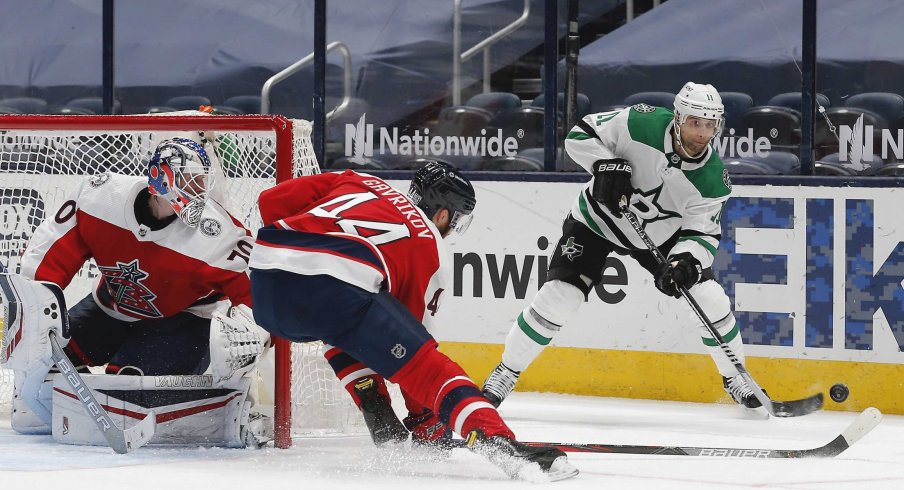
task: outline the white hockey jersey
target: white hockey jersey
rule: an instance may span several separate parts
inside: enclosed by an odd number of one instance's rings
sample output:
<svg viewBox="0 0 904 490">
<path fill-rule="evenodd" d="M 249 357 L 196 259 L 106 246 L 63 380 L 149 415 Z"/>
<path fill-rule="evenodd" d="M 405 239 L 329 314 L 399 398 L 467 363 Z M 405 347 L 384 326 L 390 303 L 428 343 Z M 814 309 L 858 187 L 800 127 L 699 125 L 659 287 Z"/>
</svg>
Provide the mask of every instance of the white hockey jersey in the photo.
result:
<svg viewBox="0 0 904 490">
<path fill-rule="evenodd" d="M 65 288 L 87 260 L 93 257 L 102 275 L 94 290 L 94 299 L 109 316 L 126 321 L 169 317 L 185 310 L 203 317 L 210 317 L 216 301 L 227 297 L 235 304 L 251 305 L 250 284 L 246 269 L 253 242 L 249 232 L 221 206 L 212 199 L 207 202 L 198 229 L 189 227 L 177 219 L 160 230 L 153 230 L 139 223 L 135 215 L 135 201 L 141 191 L 147 188 L 147 178 L 106 173 L 86 178 L 75 196 L 66 201 L 54 215 L 50 215 L 36 230 L 27 247 L 21 262 L 21 274 L 34 279 L 53 282 Z"/>
<path fill-rule="evenodd" d="M 721 238 L 721 215 L 724 204 L 731 192 L 730 179 L 719 156 L 710 145 L 700 159 L 684 160 L 673 146 L 672 133 L 674 118 L 672 112 L 644 104 L 639 104 L 626 109 L 587 115 L 566 135 L 565 148 L 571 158 L 591 174 L 593 162 L 602 159 L 623 158 L 632 166 L 631 183 L 635 190 L 630 207 L 640 220 L 651 239 L 659 246 L 678 232 L 678 241 L 670 253 L 690 252 L 705 267 L 711 266 Z M 572 207 L 572 215 L 602 237 L 627 250 L 646 250 L 645 246 L 625 218 L 615 218 L 606 207 L 594 200 L 590 194 L 592 179 L 582 190 Z"/>
</svg>

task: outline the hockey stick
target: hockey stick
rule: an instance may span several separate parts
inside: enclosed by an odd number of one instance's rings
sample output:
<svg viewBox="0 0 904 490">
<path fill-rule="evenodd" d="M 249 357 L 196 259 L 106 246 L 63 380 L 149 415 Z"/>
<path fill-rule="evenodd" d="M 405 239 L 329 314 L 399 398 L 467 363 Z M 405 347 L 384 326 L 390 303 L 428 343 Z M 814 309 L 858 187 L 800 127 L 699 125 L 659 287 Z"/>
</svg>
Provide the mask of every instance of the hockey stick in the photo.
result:
<svg viewBox="0 0 904 490">
<path fill-rule="evenodd" d="M 125 454 L 144 445 L 154 436 L 156 429 L 156 414 L 151 410 L 142 421 L 127 429 L 119 429 L 113 422 L 109 414 L 96 399 L 92 391 L 87 386 L 59 344 L 56 333 L 51 330 L 48 334 L 51 347 L 53 360 L 85 409 L 105 438 L 110 446 L 116 453 Z M 9 315 L 8 321 L 13 324 L 18 320 L 19 307 L 14 285 L 9 281 L 6 268 L 0 263 L 0 287 L 7 302 Z M 56 297 L 62 318 L 63 325 L 68 325 L 67 310 L 62 292 L 58 287 L 50 288 Z"/>
<path fill-rule="evenodd" d="M 688 456 L 749 459 L 784 458 L 829 458 L 841 454 L 879 424 L 883 416 L 878 409 L 871 407 L 864 411 L 834 439 L 825 445 L 808 449 L 774 449 L 678 446 L 632 445 L 593 443 L 522 442 L 526 445 L 536 447 L 554 447 L 566 452 L 608 454 L 638 454 L 676 456 Z M 465 440 L 455 440 L 455 444 L 465 447 Z"/>
<path fill-rule="evenodd" d="M 721 350 L 736 369 L 742 378 L 752 390 L 755 396 L 771 415 L 779 417 L 792 417 L 805 415 L 820 409 L 823 404 L 823 394 L 819 393 L 803 399 L 790 401 L 773 401 L 754 380 L 693 297 L 683 285 L 678 285 L 678 290 L 713 337 L 718 343 Z M 643 228 L 635 214 L 629 210 L 627 200 L 623 197 L 620 203 L 620 209 L 637 234 L 660 265 L 667 264 L 667 259 L 652 241 Z"/>
</svg>

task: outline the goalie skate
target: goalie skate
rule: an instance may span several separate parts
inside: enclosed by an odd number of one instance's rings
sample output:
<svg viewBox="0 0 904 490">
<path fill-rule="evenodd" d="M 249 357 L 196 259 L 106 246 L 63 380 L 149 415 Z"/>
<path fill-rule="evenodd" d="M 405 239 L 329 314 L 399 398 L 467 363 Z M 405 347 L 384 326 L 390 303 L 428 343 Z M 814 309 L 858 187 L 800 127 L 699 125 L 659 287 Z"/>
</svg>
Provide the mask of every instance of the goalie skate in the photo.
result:
<svg viewBox="0 0 904 490">
<path fill-rule="evenodd" d="M 509 478 L 540 483 L 556 481 L 574 477 L 579 473 L 578 469 L 568 463 L 566 454 L 559 449 L 551 447 L 531 447 L 510 438 L 503 436 L 486 437 L 482 431 L 476 430 L 470 433 L 467 438 L 467 447 L 474 452 L 485 457 L 507 474 Z"/>
</svg>

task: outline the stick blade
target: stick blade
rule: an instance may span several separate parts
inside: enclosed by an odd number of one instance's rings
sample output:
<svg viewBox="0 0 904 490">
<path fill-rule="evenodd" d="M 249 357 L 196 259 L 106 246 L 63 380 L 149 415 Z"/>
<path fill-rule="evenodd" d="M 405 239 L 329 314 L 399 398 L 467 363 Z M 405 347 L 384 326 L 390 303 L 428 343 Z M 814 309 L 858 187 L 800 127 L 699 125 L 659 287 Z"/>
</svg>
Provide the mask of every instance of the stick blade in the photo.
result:
<svg viewBox="0 0 904 490">
<path fill-rule="evenodd" d="M 784 418 L 789 417 L 794 417 L 806 415 L 821 409 L 823 405 L 824 398 L 822 393 L 818 393 L 809 397 L 803 399 L 790 401 L 772 401 L 771 406 L 767 407 L 771 415 Z"/>
<path fill-rule="evenodd" d="M 141 421 L 129 428 L 122 431 L 122 440 L 110 445 L 115 452 L 120 454 L 124 454 L 139 448 L 148 443 L 155 434 L 156 430 L 156 412 L 150 411 Z"/>
<path fill-rule="evenodd" d="M 852 445 L 868 433 L 880 423 L 883 417 L 882 413 L 876 407 L 869 407 L 863 411 L 851 425 L 842 432 L 842 436 L 847 441 L 848 445 Z"/>
</svg>

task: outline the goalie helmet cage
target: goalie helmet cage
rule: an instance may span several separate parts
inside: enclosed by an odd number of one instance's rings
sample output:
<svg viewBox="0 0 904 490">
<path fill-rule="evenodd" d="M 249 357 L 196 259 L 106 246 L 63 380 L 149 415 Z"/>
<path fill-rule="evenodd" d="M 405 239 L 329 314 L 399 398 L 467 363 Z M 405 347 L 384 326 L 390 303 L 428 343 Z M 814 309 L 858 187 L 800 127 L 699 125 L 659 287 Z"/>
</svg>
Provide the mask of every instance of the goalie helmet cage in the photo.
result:
<svg viewBox="0 0 904 490">
<path fill-rule="evenodd" d="M 74 193 L 85 177 L 109 171 L 131 175 L 145 175 L 145 167 L 155 147 L 162 139 L 180 136 L 200 140 L 205 138 L 212 143 L 219 161 L 215 173 L 217 181 L 212 195 L 253 233 L 260 227 L 260 219 L 256 209 L 257 196 L 264 189 L 295 176 L 319 173 L 311 139 L 311 123 L 266 115 L 221 116 L 181 114 L 166 115 L 75 116 L 53 115 L 0 115 L 0 259 L 14 272 L 19 272 L 19 259 L 36 227 Z M 275 422 L 279 447 L 289 447 L 293 436 L 357 433 L 364 431 L 363 420 L 322 356 L 322 346 L 318 344 L 294 344 L 276 340 L 274 387 Z M 74 304 L 88 294 L 97 279 L 96 266 L 89 260 L 66 289 L 67 303 Z M 13 388 L 12 371 L 0 368 L 0 417 L 8 417 Z M 2 339 L 1 361 L 12 339 Z"/>
</svg>

